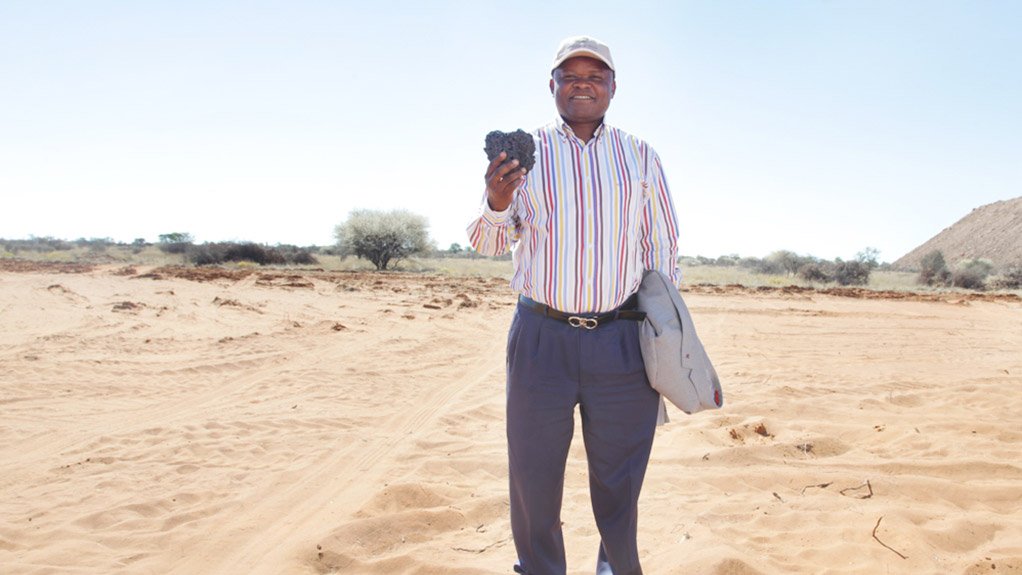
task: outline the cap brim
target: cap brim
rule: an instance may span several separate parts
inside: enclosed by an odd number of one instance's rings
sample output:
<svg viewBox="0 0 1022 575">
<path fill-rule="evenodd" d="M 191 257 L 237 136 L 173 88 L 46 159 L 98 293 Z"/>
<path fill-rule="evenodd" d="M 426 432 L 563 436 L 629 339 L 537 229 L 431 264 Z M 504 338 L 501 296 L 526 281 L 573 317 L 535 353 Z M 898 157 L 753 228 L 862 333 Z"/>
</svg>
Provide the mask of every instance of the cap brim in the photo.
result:
<svg viewBox="0 0 1022 575">
<path fill-rule="evenodd" d="M 584 49 L 577 49 L 555 60 L 552 67 L 552 71 L 558 68 L 566 61 L 572 58 L 579 57 L 588 57 L 603 62 L 610 70 L 614 71 L 614 66 L 601 55 L 593 51 Z"/>
</svg>

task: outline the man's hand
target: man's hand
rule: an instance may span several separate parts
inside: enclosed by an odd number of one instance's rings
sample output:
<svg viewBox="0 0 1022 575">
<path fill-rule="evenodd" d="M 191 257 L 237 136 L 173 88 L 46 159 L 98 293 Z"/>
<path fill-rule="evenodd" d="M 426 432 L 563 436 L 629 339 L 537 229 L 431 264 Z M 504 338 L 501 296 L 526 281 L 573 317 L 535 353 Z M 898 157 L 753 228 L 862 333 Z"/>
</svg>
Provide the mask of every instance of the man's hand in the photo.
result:
<svg viewBox="0 0 1022 575">
<path fill-rule="evenodd" d="M 485 175 L 487 198 L 490 209 L 498 212 L 506 210 L 511 203 L 514 192 L 523 181 L 526 173 L 525 168 L 518 168 L 519 160 L 513 160 L 505 164 L 503 163 L 507 156 L 507 152 L 502 152 L 490 162 Z"/>
</svg>

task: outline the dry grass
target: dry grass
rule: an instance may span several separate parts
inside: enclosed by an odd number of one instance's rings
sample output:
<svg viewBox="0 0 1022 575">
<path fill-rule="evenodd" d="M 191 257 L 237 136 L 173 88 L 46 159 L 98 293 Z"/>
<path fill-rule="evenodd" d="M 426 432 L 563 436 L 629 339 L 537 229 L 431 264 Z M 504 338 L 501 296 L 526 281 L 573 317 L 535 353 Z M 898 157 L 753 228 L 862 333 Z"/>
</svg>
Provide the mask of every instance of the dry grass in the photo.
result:
<svg viewBox="0 0 1022 575">
<path fill-rule="evenodd" d="M 736 284 L 751 287 L 780 287 L 792 285 L 803 287 L 824 287 L 836 285 L 809 282 L 795 276 L 755 273 L 748 269 L 735 266 L 709 266 L 705 265 L 687 266 L 682 265 L 682 283 L 693 285 L 703 284 L 720 285 Z M 883 271 L 875 271 L 870 275 L 869 290 L 919 291 L 920 287 L 915 282 L 916 274 L 907 272 Z"/>
<path fill-rule="evenodd" d="M 487 258 L 413 258 L 402 260 L 392 267 L 392 271 L 431 273 L 460 277 L 464 276 L 473 277 L 499 277 L 510 278 L 512 271 L 511 262 L 507 260 L 499 260 Z M 320 262 L 318 267 L 331 271 L 371 271 L 375 269 L 369 261 L 351 257 L 340 259 L 335 256 L 316 255 Z"/>
<path fill-rule="evenodd" d="M 175 265 L 188 263 L 182 254 L 169 254 L 159 250 L 154 244 L 137 250 L 129 247 L 121 246 L 111 246 L 100 249 L 89 247 L 74 247 L 64 250 L 35 251 L 31 250 L 20 250 L 15 253 L 0 249 L 0 258 L 14 258 L 30 261 L 67 263 L 114 264 L 150 266 Z"/>
<path fill-rule="evenodd" d="M 126 246 L 111 246 L 100 249 L 77 247 L 67 250 L 9 252 L 0 250 L 0 258 L 15 258 L 32 261 L 112 265 L 157 266 L 188 264 L 183 254 L 167 254 L 152 244 L 139 250 Z M 791 285 L 803 287 L 831 287 L 835 284 L 815 284 L 793 276 L 762 274 L 737 266 L 683 265 L 681 269 L 682 283 L 686 285 L 740 285 L 750 287 L 782 287 Z M 512 265 L 509 259 L 445 257 L 441 258 L 412 258 L 398 262 L 393 271 L 428 273 L 456 277 L 496 277 L 511 279 Z M 893 271 L 875 271 L 870 275 L 869 289 L 887 291 L 942 292 L 968 292 L 957 288 L 932 288 L 916 284 L 916 273 Z M 374 271 L 374 266 L 368 261 L 352 257 L 342 258 L 332 255 L 316 254 L 319 264 L 297 268 L 318 268 L 330 271 Z M 250 267 L 255 264 L 243 262 L 221 266 L 227 268 Z M 276 268 L 293 269 L 297 266 L 267 266 Z M 1021 295 L 1022 290 L 1007 290 Z"/>
</svg>

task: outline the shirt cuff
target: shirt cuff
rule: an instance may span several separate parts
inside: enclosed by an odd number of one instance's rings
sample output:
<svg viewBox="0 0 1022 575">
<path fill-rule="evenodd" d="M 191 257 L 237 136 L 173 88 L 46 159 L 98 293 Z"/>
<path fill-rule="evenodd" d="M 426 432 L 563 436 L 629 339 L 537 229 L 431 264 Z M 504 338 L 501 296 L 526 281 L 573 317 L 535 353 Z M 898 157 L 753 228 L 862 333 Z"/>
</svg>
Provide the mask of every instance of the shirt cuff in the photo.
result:
<svg viewBox="0 0 1022 575">
<path fill-rule="evenodd" d="M 497 226 L 504 225 L 509 220 L 511 213 L 511 206 L 502 211 L 496 211 L 489 207 L 488 201 L 484 198 L 481 217 L 483 221 L 489 225 Z"/>
</svg>

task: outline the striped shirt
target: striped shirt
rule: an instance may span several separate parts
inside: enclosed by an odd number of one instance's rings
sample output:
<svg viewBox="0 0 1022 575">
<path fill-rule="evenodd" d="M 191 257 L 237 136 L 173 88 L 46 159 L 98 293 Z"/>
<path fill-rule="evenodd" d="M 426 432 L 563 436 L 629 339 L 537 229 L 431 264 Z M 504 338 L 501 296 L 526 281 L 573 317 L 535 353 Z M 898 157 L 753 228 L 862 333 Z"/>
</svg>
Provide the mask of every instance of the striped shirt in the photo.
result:
<svg viewBox="0 0 1022 575">
<path fill-rule="evenodd" d="M 658 155 L 647 143 L 611 126 L 601 125 L 589 142 L 582 142 L 561 119 L 534 132 L 536 163 L 516 192 L 510 206 L 502 213 L 491 210 L 484 196 L 481 214 L 467 229 L 472 248 L 485 255 L 496 256 L 512 250 L 514 272 L 511 281 L 511 288 L 534 300 L 568 313 L 604 312 L 619 306 L 638 289 L 645 269 L 657 269 L 677 281 L 676 261 L 678 229 L 675 209 Z"/>
</svg>

